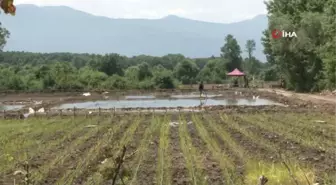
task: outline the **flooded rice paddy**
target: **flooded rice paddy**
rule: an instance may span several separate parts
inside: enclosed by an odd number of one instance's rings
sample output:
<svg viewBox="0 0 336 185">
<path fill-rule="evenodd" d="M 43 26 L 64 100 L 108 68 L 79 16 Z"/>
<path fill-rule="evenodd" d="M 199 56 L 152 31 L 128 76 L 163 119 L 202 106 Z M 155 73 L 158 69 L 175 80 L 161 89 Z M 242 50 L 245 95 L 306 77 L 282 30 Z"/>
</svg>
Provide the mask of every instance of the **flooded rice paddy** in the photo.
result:
<svg viewBox="0 0 336 185">
<path fill-rule="evenodd" d="M 23 108 L 25 106 L 23 105 L 0 105 L 0 110 L 3 111 L 3 110 L 8 111 L 18 110 Z"/>
<path fill-rule="evenodd" d="M 193 99 L 150 99 L 134 100 L 136 99 L 130 100 L 117 100 L 95 101 L 91 101 L 74 103 L 70 103 L 62 104 L 53 109 L 67 109 L 75 107 L 81 109 L 93 109 L 100 108 L 104 109 L 117 108 L 154 108 L 167 107 L 171 108 L 184 107 L 209 106 L 226 105 L 245 105 L 249 106 L 270 105 L 278 105 L 278 103 L 265 99 L 222 99 L 197 98 Z"/>
</svg>

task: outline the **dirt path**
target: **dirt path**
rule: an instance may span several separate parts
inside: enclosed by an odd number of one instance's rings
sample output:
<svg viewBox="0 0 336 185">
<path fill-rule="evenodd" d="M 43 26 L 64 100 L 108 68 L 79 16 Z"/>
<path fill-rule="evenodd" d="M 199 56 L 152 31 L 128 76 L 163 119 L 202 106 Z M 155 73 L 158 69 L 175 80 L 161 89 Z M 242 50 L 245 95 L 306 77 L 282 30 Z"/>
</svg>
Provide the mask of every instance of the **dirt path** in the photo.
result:
<svg viewBox="0 0 336 185">
<path fill-rule="evenodd" d="M 299 93 L 292 92 L 279 89 L 258 89 L 259 91 L 270 92 L 274 92 L 274 93 L 282 95 L 288 97 L 294 97 L 298 98 L 302 100 L 309 101 L 317 102 L 321 103 L 321 101 L 326 101 L 330 103 L 335 103 L 336 105 L 336 98 L 318 95 L 309 94 Z"/>
</svg>

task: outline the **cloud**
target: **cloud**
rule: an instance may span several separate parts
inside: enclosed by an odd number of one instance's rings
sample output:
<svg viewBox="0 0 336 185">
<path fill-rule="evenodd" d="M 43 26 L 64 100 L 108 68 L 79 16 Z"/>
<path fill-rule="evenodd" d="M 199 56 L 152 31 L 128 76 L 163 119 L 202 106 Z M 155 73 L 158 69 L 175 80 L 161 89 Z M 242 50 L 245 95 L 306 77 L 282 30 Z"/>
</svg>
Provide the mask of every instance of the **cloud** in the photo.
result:
<svg viewBox="0 0 336 185">
<path fill-rule="evenodd" d="M 49 5 L 53 6 L 58 5 L 64 5 L 96 15 L 106 16 L 113 18 L 147 18 L 154 19 L 163 17 L 171 14 L 188 18 L 212 22 L 221 22 L 225 23 L 238 21 L 251 18 L 257 15 L 266 13 L 266 9 L 263 0 L 16 0 L 14 4 L 33 4 L 41 6 Z"/>
</svg>

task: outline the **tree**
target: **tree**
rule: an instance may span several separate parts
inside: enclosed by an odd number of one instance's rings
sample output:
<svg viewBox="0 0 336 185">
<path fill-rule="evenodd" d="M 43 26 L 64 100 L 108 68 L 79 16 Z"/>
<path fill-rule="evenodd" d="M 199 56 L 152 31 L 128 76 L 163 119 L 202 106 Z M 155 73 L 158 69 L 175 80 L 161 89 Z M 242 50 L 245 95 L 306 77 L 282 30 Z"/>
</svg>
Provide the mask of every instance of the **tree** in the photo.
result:
<svg viewBox="0 0 336 185">
<path fill-rule="evenodd" d="M 137 67 L 139 68 L 138 75 L 138 80 L 140 80 L 140 81 L 145 79 L 147 78 L 151 78 L 152 76 L 152 74 L 150 70 L 150 66 L 147 64 L 149 63 L 143 62 Z"/>
<path fill-rule="evenodd" d="M 162 57 L 162 61 L 161 65 L 167 69 L 172 70 L 176 67 L 177 64 L 186 59 L 185 58 L 183 55 L 179 54 L 169 54 L 167 55 L 166 55 Z"/>
<path fill-rule="evenodd" d="M 244 65 L 244 70 L 247 74 L 254 75 L 258 75 L 260 73 L 263 68 L 263 64 L 259 60 L 252 56 L 251 58 L 245 58 L 244 63 L 243 61 Z"/>
<path fill-rule="evenodd" d="M 184 84 L 189 84 L 194 83 L 196 82 L 196 78 L 199 71 L 199 69 L 197 66 L 193 61 L 185 59 L 175 67 L 175 75 L 178 80 L 179 80 Z"/>
<path fill-rule="evenodd" d="M 336 1 L 328 0 L 324 5 L 324 13 L 322 21 L 323 36 L 326 40 L 325 39 L 325 44 L 321 46 L 321 48 L 319 51 L 319 56 L 322 58 L 324 66 L 323 67 L 324 70 L 323 73 L 324 78 L 326 87 L 330 89 L 335 89 L 336 87 L 336 55 L 335 51 L 336 45 L 336 21 L 335 23 L 336 13 Z"/>
<path fill-rule="evenodd" d="M 121 67 L 122 62 L 123 64 L 124 58 L 122 57 L 118 54 L 109 54 L 104 56 L 103 56 L 99 62 L 95 64 L 95 66 L 99 71 L 103 72 L 109 76 L 116 74 L 121 76 L 123 75 L 123 71 Z"/>
<path fill-rule="evenodd" d="M 254 40 L 247 40 L 247 41 L 245 45 L 246 51 L 248 54 L 249 61 L 252 57 L 253 53 L 254 52 L 256 48 L 256 44 Z"/>
<path fill-rule="evenodd" d="M 228 61 L 226 68 L 230 71 L 234 70 L 236 68 L 240 70 L 242 70 L 242 68 L 241 63 L 242 65 L 241 49 L 237 41 L 233 36 L 233 35 L 230 34 L 226 36 L 224 45 L 221 49 L 221 57 Z"/>
<path fill-rule="evenodd" d="M 4 47 L 7 42 L 7 38 L 8 39 L 10 35 L 9 31 L 1 26 L 1 22 L 0 25 L 0 52 L 2 51 Z"/>
<path fill-rule="evenodd" d="M 103 83 L 102 87 L 103 86 L 104 88 L 111 89 L 119 89 L 123 90 L 128 88 L 128 83 L 125 78 L 122 77 L 118 75 L 114 75 L 110 77 Z"/>
<path fill-rule="evenodd" d="M 253 52 L 255 51 L 256 45 L 255 41 L 253 40 L 247 40 L 246 44 L 245 45 L 245 50 L 248 54 L 248 60 L 245 60 L 244 63 L 244 67 L 245 71 L 251 74 L 254 74 L 255 72 L 255 68 L 257 67 L 256 65 L 258 64 L 256 59 L 251 57 L 253 57 Z"/>
<path fill-rule="evenodd" d="M 157 73 L 153 78 L 154 83 L 157 88 L 166 89 L 170 89 L 175 88 L 175 85 L 173 75 L 171 71 L 166 70 L 159 73 Z"/>
<path fill-rule="evenodd" d="M 77 78 L 78 80 L 75 68 L 69 63 L 59 62 L 54 63 L 51 70 L 52 72 L 52 76 L 55 81 L 55 84 L 56 88 L 61 90 L 68 89 L 77 89 L 81 88 L 81 85 L 78 83 Z"/>
<path fill-rule="evenodd" d="M 335 36 L 335 34 L 325 34 L 324 26 L 323 24 L 331 25 L 331 21 L 327 23 L 324 18 L 325 11 L 331 4 L 332 0 L 328 0 L 327 2 L 317 1 L 302 1 L 280 0 L 271 0 L 266 3 L 269 17 L 269 28 L 264 33 L 263 43 L 268 62 L 276 66 L 276 68 L 286 81 L 286 88 L 298 91 L 312 91 L 321 90 L 322 86 L 320 85 L 324 78 L 328 78 L 331 74 L 325 75 L 328 61 L 335 60 L 331 59 L 331 55 L 324 55 L 326 50 L 319 50 L 325 47 Z M 290 38 L 272 39 L 270 32 L 274 29 L 277 29 L 296 32 L 298 36 L 297 38 Z M 321 56 L 326 56 L 325 58 Z"/>
<path fill-rule="evenodd" d="M 86 68 L 81 68 L 79 71 L 79 79 L 80 83 L 84 85 L 86 87 L 90 89 L 99 88 L 101 85 L 108 77 L 105 73 L 97 71 L 97 70 L 92 69 L 89 67 L 84 67 Z"/>
<path fill-rule="evenodd" d="M 214 83 L 218 84 L 223 82 L 223 81 L 226 77 L 227 70 L 226 69 L 226 61 L 224 61 L 221 59 L 211 59 L 213 60 L 209 60 L 202 70 L 199 73 L 197 77 L 198 80 L 203 81 L 206 83 Z"/>
<path fill-rule="evenodd" d="M 139 66 L 131 66 L 127 68 L 124 73 L 125 76 L 128 80 L 136 82 L 139 81 L 139 70 L 140 72 Z"/>
</svg>

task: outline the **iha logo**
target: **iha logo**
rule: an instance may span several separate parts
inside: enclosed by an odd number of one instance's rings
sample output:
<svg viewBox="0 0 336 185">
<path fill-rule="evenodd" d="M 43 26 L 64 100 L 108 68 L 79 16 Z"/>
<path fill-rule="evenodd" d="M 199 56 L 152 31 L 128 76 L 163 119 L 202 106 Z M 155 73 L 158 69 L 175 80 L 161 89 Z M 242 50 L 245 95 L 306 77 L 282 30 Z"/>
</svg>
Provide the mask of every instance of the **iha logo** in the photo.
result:
<svg viewBox="0 0 336 185">
<path fill-rule="evenodd" d="M 297 37 L 297 34 L 294 32 L 288 32 L 284 30 L 281 31 L 276 29 L 272 31 L 272 38 L 274 39 L 278 39 L 284 37 L 284 38 L 288 38 Z"/>
</svg>

